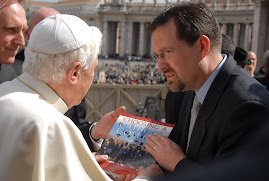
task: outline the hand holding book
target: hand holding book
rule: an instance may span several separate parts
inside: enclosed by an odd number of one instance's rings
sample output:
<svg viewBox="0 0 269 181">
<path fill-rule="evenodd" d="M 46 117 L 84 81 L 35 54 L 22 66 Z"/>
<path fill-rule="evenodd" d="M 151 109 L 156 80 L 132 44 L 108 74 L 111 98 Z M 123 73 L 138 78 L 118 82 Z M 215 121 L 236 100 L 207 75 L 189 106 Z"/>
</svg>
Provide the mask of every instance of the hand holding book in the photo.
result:
<svg viewBox="0 0 269 181">
<path fill-rule="evenodd" d="M 117 109 L 116 110 L 106 114 L 106 115 L 102 117 L 98 123 L 92 128 L 91 135 L 93 139 L 97 140 L 103 138 L 101 139 L 106 139 L 110 131 L 117 119 L 120 114 L 124 113 L 124 112 L 126 108 L 123 106 L 122 106 Z"/>
<path fill-rule="evenodd" d="M 155 163 L 157 163 L 150 154 L 146 151 L 145 144 L 146 144 L 145 140 L 147 136 L 156 133 L 161 134 L 167 137 L 170 133 L 174 125 L 141 117 L 128 114 L 122 113 L 119 117 L 109 133 L 108 137 L 104 141 L 101 148 L 98 152 L 99 155 L 107 154 L 109 157 L 108 161 L 100 165 L 105 171 L 111 175 L 134 174 L 138 174 L 138 168 L 142 166 L 147 167 Z"/>
<path fill-rule="evenodd" d="M 153 164 L 146 168 L 142 167 L 140 167 L 138 172 L 138 176 L 141 176 L 152 179 L 153 178 L 159 176 L 161 176 L 163 173 L 161 169 L 157 164 Z M 137 176 L 133 174 L 130 174 L 126 175 L 120 175 L 117 181 L 130 181 L 132 180 Z M 146 180 L 148 179 L 143 179 Z"/>
<path fill-rule="evenodd" d="M 155 135 L 150 135 L 146 138 L 146 142 L 147 144 L 145 145 L 146 149 L 162 167 L 171 172 L 173 172 L 175 168 L 179 161 L 185 158 L 186 158 L 186 156 L 181 149 L 176 143 L 162 135 L 158 134 L 153 134 Z"/>
</svg>

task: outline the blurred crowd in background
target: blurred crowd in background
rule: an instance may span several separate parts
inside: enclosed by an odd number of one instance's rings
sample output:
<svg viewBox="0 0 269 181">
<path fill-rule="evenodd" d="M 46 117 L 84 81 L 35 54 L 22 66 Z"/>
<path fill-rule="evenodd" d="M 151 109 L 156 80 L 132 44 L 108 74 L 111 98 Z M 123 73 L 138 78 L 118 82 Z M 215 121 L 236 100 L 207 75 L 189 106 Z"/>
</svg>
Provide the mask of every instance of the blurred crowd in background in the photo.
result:
<svg viewBox="0 0 269 181">
<path fill-rule="evenodd" d="M 109 60 L 103 61 L 100 58 L 98 66 L 95 71 L 94 83 L 97 84 L 126 84 L 131 85 L 129 84 L 136 85 L 151 85 L 162 84 L 167 80 L 162 72 L 158 70 L 158 64 L 155 62 L 139 61 L 133 62 L 135 61 L 129 61 L 128 59 L 124 60 L 112 61 Z"/>
</svg>

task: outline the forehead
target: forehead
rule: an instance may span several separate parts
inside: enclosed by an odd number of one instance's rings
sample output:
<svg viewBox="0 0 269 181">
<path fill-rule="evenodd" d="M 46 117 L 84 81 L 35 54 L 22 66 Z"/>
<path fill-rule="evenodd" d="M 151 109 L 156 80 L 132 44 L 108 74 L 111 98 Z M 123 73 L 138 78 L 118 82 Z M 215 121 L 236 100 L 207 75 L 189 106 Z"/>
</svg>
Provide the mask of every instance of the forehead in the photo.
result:
<svg viewBox="0 0 269 181">
<path fill-rule="evenodd" d="M 153 31 L 152 35 L 153 47 L 157 49 L 165 48 L 169 48 L 175 44 L 177 44 L 179 40 L 177 38 L 177 31 L 175 23 L 173 19 L 167 22 L 167 23 L 160 26 Z"/>
<path fill-rule="evenodd" d="M 23 8 L 20 4 L 16 3 L 13 4 L 2 10 L 2 11 L 0 15 L 0 25 L 1 27 L 8 26 L 20 26 L 25 27 L 27 26 L 27 22 L 25 12 Z"/>
<path fill-rule="evenodd" d="M 174 20 L 171 20 L 166 23 L 162 25 L 161 25 L 155 29 L 152 33 L 152 38 L 153 40 L 166 39 L 168 37 L 172 37 L 177 38 L 173 36 L 176 36 L 176 26 Z"/>
<path fill-rule="evenodd" d="M 255 54 L 252 52 L 248 52 L 248 57 L 255 57 Z"/>
</svg>

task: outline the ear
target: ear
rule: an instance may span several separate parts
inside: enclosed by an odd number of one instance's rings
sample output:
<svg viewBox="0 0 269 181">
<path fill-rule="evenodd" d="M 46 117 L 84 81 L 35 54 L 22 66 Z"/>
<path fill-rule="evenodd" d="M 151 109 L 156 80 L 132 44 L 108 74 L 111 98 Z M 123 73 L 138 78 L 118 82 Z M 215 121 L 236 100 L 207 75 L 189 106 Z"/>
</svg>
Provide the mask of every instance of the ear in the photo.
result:
<svg viewBox="0 0 269 181">
<path fill-rule="evenodd" d="M 200 58 L 202 59 L 206 56 L 210 49 L 210 40 L 206 35 L 202 35 L 198 40 L 198 41 L 200 48 L 200 56 L 201 56 Z"/>
<path fill-rule="evenodd" d="M 74 63 L 73 63 L 71 67 L 68 69 L 67 74 L 68 82 L 73 85 L 77 84 L 79 79 L 81 75 L 81 62 L 76 62 Z"/>
</svg>

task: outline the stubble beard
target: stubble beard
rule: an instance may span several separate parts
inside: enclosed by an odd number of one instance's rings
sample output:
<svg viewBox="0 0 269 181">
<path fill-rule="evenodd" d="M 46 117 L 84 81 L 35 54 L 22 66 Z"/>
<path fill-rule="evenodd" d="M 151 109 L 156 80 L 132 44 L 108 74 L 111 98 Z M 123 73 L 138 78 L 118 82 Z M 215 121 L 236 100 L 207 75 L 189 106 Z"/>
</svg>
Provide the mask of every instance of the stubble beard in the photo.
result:
<svg viewBox="0 0 269 181">
<path fill-rule="evenodd" d="M 185 85 L 180 79 L 175 82 L 168 82 L 169 84 L 169 89 L 173 92 L 182 92 L 184 90 L 185 86 Z"/>
</svg>

